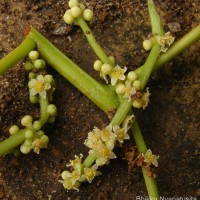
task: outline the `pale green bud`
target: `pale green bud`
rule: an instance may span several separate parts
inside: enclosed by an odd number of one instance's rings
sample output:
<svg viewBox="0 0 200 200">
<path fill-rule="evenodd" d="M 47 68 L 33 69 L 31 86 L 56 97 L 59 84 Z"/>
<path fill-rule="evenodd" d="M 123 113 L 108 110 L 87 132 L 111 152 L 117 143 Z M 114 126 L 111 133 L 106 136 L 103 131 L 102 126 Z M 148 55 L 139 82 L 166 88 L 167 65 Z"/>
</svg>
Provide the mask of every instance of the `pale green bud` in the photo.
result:
<svg viewBox="0 0 200 200">
<path fill-rule="evenodd" d="M 39 52 L 34 50 L 32 51 L 30 51 L 28 55 L 29 59 L 34 61 L 34 60 L 38 59 L 39 55 Z"/>
<path fill-rule="evenodd" d="M 33 79 L 36 78 L 36 74 L 34 72 L 30 72 L 29 75 L 29 79 Z"/>
<path fill-rule="evenodd" d="M 132 71 L 130 71 L 127 76 L 127 79 L 133 82 L 134 81 L 138 78 L 136 77 L 138 77 L 136 72 Z"/>
<path fill-rule="evenodd" d="M 108 64 L 103 64 L 101 68 L 101 72 L 105 75 L 107 75 L 111 73 L 112 71 L 112 66 Z"/>
<path fill-rule="evenodd" d="M 34 121 L 33 126 L 34 130 L 40 130 L 42 126 L 41 122 L 39 121 Z"/>
<path fill-rule="evenodd" d="M 124 94 L 125 92 L 126 86 L 124 84 L 120 83 L 116 86 L 116 93 L 119 94 Z"/>
<path fill-rule="evenodd" d="M 102 61 L 98 60 L 95 61 L 93 66 L 96 71 L 100 71 L 103 64 Z"/>
<path fill-rule="evenodd" d="M 10 135 L 13 135 L 17 133 L 17 131 L 18 133 L 20 129 L 19 128 L 17 125 L 14 125 L 10 127 L 9 131 Z"/>
<path fill-rule="evenodd" d="M 44 60 L 42 59 L 39 59 L 35 60 L 33 64 L 36 69 L 44 69 L 46 65 Z"/>
<path fill-rule="evenodd" d="M 75 6 L 79 6 L 79 1 L 77 0 L 70 0 L 68 3 L 69 7 L 71 8 Z"/>
<path fill-rule="evenodd" d="M 151 49 L 153 45 L 153 43 L 151 39 L 149 40 L 144 40 L 143 43 L 143 48 L 147 51 Z"/>
<path fill-rule="evenodd" d="M 89 21 L 93 19 L 94 14 L 92 10 L 88 9 L 85 9 L 83 12 L 83 16 L 85 20 Z"/>
<path fill-rule="evenodd" d="M 71 14 L 74 18 L 78 18 L 79 17 L 82 15 L 82 11 L 80 7 L 76 6 L 75 6 L 71 8 Z"/>
<path fill-rule="evenodd" d="M 139 80 L 135 80 L 133 83 L 133 87 L 137 90 L 135 91 L 139 91 L 141 88 L 141 82 Z"/>
<path fill-rule="evenodd" d="M 49 104 L 47 107 L 47 113 L 51 116 L 55 116 L 57 113 L 57 107 L 53 104 Z"/>
<path fill-rule="evenodd" d="M 24 65 L 25 70 L 29 71 L 34 68 L 34 67 L 32 63 L 27 61 Z"/>
<path fill-rule="evenodd" d="M 23 143 L 20 147 L 20 151 L 24 154 L 26 154 L 30 153 L 31 149 L 25 145 Z"/>
<path fill-rule="evenodd" d="M 21 124 L 26 127 L 31 127 L 32 126 L 33 118 L 29 115 L 24 116 L 21 120 Z"/>
<path fill-rule="evenodd" d="M 71 24 L 74 22 L 74 19 L 71 13 L 71 12 L 66 11 L 66 12 L 63 17 L 63 20 L 66 22 L 64 23 Z"/>
</svg>

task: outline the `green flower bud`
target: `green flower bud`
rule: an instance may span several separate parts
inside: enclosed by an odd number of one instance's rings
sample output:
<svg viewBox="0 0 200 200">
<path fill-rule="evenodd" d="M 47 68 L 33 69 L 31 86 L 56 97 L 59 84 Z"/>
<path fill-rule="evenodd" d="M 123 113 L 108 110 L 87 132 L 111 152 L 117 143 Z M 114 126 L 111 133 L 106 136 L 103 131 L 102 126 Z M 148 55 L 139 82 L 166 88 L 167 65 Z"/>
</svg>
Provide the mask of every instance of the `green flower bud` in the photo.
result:
<svg viewBox="0 0 200 200">
<path fill-rule="evenodd" d="M 30 51 L 28 55 L 29 59 L 33 61 L 37 59 L 38 59 L 39 55 L 39 52 L 35 50 L 31 51 Z"/>
<path fill-rule="evenodd" d="M 36 74 L 32 72 L 30 72 L 29 75 L 29 79 L 32 79 L 36 78 Z"/>
<path fill-rule="evenodd" d="M 133 83 L 133 87 L 137 90 L 135 91 L 139 91 L 141 88 L 141 82 L 139 80 L 135 80 Z"/>
<path fill-rule="evenodd" d="M 151 39 L 149 40 L 144 40 L 143 43 L 143 48 L 147 51 L 151 49 L 153 45 L 153 41 Z"/>
<path fill-rule="evenodd" d="M 32 63 L 27 61 L 24 65 L 25 70 L 29 71 L 34 68 L 34 67 Z"/>
<path fill-rule="evenodd" d="M 47 107 L 47 113 L 51 116 L 55 116 L 57 113 L 57 107 L 53 104 L 49 104 Z"/>
<path fill-rule="evenodd" d="M 71 8 L 75 6 L 79 6 L 79 4 L 78 0 L 70 0 L 68 3 L 69 7 Z"/>
<path fill-rule="evenodd" d="M 93 68 L 97 71 L 101 71 L 101 68 L 103 64 L 102 61 L 98 60 L 97 59 L 94 63 Z"/>
<path fill-rule="evenodd" d="M 20 146 L 20 150 L 23 154 L 27 154 L 30 153 L 31 149 L 23 144 Z"/>
<path fill-rule="evenodd" d="M 31 127 L 32 126 L 33 118 L 29 115 L 24 116 L 21 120 L 21 124 L 26 127 Z"/>
<path fill-rule="evenodd" d="M 44 69 L 46 65 L 44 60 L 42 59 L 39 59 L 35 60 L 33 64 L 36 69 Z"/>
<path fill-rule="evenodd" d="M 128 80 L 133 82 L 134 81 L 138 78 L 136 77 L 138 77 L 136 72 L 132 71 L 130 71 L 127 76 L 127 78 Z"/>
<path fill-rule="evenodd" d="M 101 68 L 101 72 L 105 75 L 107 75 L 111 73 L 112 71 L 112 66 L 108 64 L 103 64 Z"/>
<path fill-rule="evenodd" d="M 92 20 L 94 15 L 93 11 L 89 9 L 85 9 L 83 12 L 83 16 L 85 20 L 90 21 Z"/>
<path fill-rule="evenodd" d="M 17 125 L 14 125 L 10 127 L 9 131 L 10 135 L 13 135 L 17 133 L 17 131 L 18 133 L 20 129 L 19 128 Z"/>
<path fill-rule="evenodd" d="M 64 22 L 68 24 L 72 24 L 74 22 L 74 18 L 71 13 L 72 12 L 66 11 L 63 17 Z"/>
<path fill-rule="evenodd" d="M 45 75 L 44 78 L 45 83 L 48 83 L 52 85 L 54 82 L 53 76 L 51 75 Z"/>
<path fill-rule="evenodd" d="M 39 137 L 41 137 L 45 134 L 43 130 L 41 130 L 37 131 L 38 138 Z"/>
<path fill-rule="evenodd" d="M 71 173 L 70 172 L 66 170 L 67 171 L 63 171 L 61 175 L 61 176 L 63 180 L 68 179 L 71 175 Z"/>
<path fill-rule="evenodd" d="M 71 9 L 71 16 L 72 14 L 73 18 L 77 18 L 81 16 L 82 15 L 82 11 L 80 7 L 76 6 L 73 6 Z"/>
<path fill-rule="evenodd" d="M 116 93 L 119 94 L 124 94 L 125 92 L 126 86 L 124 84 L 120 83 L 116 86 Z"/>
<path fill-rule="evenodd" d="M 34 130 L 40 130 L 42 126 L 41 122 L 39 121 L 34 121 L 33 126 Z"/>
</svg>

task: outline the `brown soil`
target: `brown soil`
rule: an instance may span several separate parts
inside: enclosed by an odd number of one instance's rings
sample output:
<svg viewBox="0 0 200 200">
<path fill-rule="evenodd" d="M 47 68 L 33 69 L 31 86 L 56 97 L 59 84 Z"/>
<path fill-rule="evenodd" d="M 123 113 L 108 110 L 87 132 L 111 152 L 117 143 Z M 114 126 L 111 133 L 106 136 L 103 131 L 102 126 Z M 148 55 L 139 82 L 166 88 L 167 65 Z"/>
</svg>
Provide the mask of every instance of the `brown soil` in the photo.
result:
<svg viewBox="0 0 200 200">
<path fill-rule="evenodd" d="M 127 162 L 122 159 L 124 155 L 125 147 L 116 150 L 117 159 L 101 169 L 103 175 L 98 177 L 90 184 L 84 183 L 79 192 L 72 191 L 68 192 L 63 189 L 62 185 L 58 182 L 61 171 L 65 169 L 66 162 L 73 158 L 75 154 L 83 153 L 86 155 L 87 149 L 83 144 L 88 132 L 95 126 L 102 127 L 108 123 L 107 116 L 89 100 L 57 73 L 53 69 L 49 68 L 48 72 L 54 75 L 57 85 L 57 89 L 54 96 L 54 101 L 58 108 L 58 115 L 55 124 L 46 126 L 45 130 L 50 138 L 50 144 L 48 150 L 43 150 L 39 156 L 33 153 L 19 157 L 8 155 L 0 158 L 0 199 L 7 200 L 38 200 L 111 199 L 134 199 L 138 196 L 147 196 L 144 182 L 141 171 L 137 170 L 129 176 Z M 146 143 L 155 153 L 160 155 L 159 166 L 156 179 L 159 190 L 161 196 L 170 197 L 196 197 L 200 195 L 199 174 L 199 111 L 200 107 L 199 103 L 200 43 L 197 43 L 175 59 L 151 79 L 149 85 L 151 93 L 151 103 L 145 111 L 136 112 Z M 28 25 L 34 26 L 62 51 L 94 77 L 99 80 L 98 74 L 91 67 L 96 57 L 91 50 L 79 28 L 65 25 L 62 20 L 62 16 L 67 6 L 67 1 L 63 0 L 34 0 L 30 1 L 20 0 L 1 0 L 0 5 L 0 59 L 7 54 L 23 40 L 22 30 Z M 95 20 L 90 24 L 98 40 L 108 54 L 113 54 L 120 66 L 126 66 L 131 70 L 141 65 L 147 55 L 142 49 L 142 42 L 150 32 L 150 28 L 146 1 L 142 0 L 118 0 L 108 1 L 92 0 L 87 2 L 88 6 L 95 10 Z M 20 124 L 20 120 L 26 113 L 38 117 L 38 107 L 28 104 L 27 74 L 20 63 L 0 77 L 0 135 L 1 141 L 8 136 L 8 129 L 13 124 Z M 155 0 L 156 4 L 163 19 L 166 31 L 170 30 L 177 40 L 200 22 L 200 5 L 199 0 L 178 1 L 166 0 Z"/>
</svg>

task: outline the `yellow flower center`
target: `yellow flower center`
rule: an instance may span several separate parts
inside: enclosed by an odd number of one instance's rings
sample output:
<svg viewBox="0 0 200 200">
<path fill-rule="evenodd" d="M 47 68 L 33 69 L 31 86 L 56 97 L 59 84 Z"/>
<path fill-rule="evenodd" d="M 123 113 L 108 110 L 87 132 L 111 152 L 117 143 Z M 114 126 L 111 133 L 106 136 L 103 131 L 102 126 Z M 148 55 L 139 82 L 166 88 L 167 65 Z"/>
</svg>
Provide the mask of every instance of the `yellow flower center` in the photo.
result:
<svg viewBox="0 0 200 200">
<path fill-rule="evenodd" d="M 100 149 L 99 152 L 100 156 L 103 157 L 109 157 L 110 151 L 105 147 L 104 147 Z"/>
<path fill-rule="evenodd" d="M 91 179 L 95 177 L 96 173 L 93 169 L 88 169 L 85 171 L 85 175 L 86 179 L 90 180 Z"/>
<path fill-rule="evenodd" d="M 102 136 L 108 138 L 110 135 L 110 131 L 109 131 L 105 129 L 101 130 L 101 132 Z"/>
<path fill-rule="evenodd" d="M 123 129 L 119 129 L 118 131 L 117 129 L 117 136 L 119 139 L 123 139 L 124 137 L 124 130 Z"/>
<path fill-rule="evenodd" d="M 123 73 L 119 70 L 115 71 L 112 73 L 112 77 L 113 76 L 117 78 L 119 78 L 122 74 Z"/>
<path fill-rule="evenodd" d="M 39 93 L 43 91 L 44 91 L 45 85 L 44 86 L 44 82 L 40 81 L 37 81 L 34 86 L 35 90 Z"/>
<path fill-rule="evenodd" d="M 148 160 L 150 162 L 154 160 L 155 160 L 155 156 L 151 154 L 147 154 L 146 156 L 146 160 Z"/>
</svg>

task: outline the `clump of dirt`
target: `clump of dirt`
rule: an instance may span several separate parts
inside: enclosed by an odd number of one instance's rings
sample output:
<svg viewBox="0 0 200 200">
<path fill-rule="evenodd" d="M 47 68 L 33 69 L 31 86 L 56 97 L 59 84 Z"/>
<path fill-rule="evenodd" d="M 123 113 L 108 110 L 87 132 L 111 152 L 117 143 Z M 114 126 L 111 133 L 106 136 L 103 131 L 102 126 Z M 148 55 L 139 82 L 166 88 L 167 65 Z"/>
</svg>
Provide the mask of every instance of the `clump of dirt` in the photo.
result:
<svg viewBox="0 0 200 200">
<path fill-rule="evenodd" d="M 105 114 L 53 69 L 49 68 L 48 72 L 55 77 L 57 87 L 54 97 L 54 102 L 58 108 L 58 114 L 56 122 L 45 127 L 45 132 L 51 137 L 48 150 L 43 150 L 39 156 L 33 153 L 19 157 L 8 155 L 0 158 L 0 199 L 7 200 L 28 200 L 97 199 L 134 199 L 138 196 L 147 196 L 144 181 L 141 172 L 128 173 L 128 164 L 123 159 L 125 148 L 116 149 L 117 159 L 112 161 L 109 165 L 102 168 L 102 176 L 97 177 L 91 184 L 84 183 L 79 192 L 72 191 L 66 192 L 58 181 L 60 177 L 60 172 L 65 169 L 66 162 L 82 152 L 85 156 L 88 150 L 83 144 L 88 132 L 92 130 L 94 126 L 102 127 L 108 125 L 108 120 Z M 161 196 L 170 197 L 196 197 L 200 194 L 198 178 L 199 172 L 198 154 L 199 109 L 199 85 L 200 44 L 196 43 L 166 66 L 152 78 L 148 85 L 151 93 L 151 103 L 145 111 L 137 112 L 137 116 L 147 145 L 156 154 L 160 155 L 156 181 Z M 27 25 L 31 25 L 40 31 L 54 44 L 87 72 L 98 80 L 100 80 L 97 73 L 91 67 L 96 57 L 89 47 L 83 35 L 78 27 L 65 25 L 61 18 L 67 7 L 67 1 L 39 0 L 28 1 L 22 0 L 5 0 L 0 2 L 0 59 L 7 54 L 23 41 L 23 30 Z M 124 66 L 131 70 L 143 64 L 147 54 L 142 48 L 142 41 L 147 37 L 151 30 L 148 15 L 146 1 L 140 0 L 133 1 L 127 0 L 119 0 L 107 1 L 93 0 L 89 1 L 83 0 L 88 6 L 95 10 L 95 18 L 90 25 L 97 39 L 109 55 L 113 55 L 119 65 Z M 2 140 L 8 137 L 8 130 L 11 125 L 20 124 L 20 120 L 26 113 L 37 117 L 39 112 L 38 107 L 28 104 L 27 74 L 20 63 L 0 77 L 0 139 Z M 170 30 L 177 40 L 200 22 L 200 5 L 198 0 L 181 1 L 157 0 L 156 4 L 164 22 L 166 31 Z M 132 146 L 136 145 L 132 139 Z"/>
</svg>

